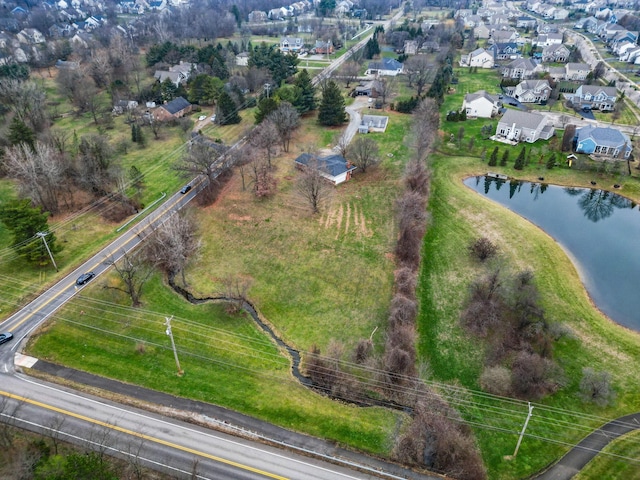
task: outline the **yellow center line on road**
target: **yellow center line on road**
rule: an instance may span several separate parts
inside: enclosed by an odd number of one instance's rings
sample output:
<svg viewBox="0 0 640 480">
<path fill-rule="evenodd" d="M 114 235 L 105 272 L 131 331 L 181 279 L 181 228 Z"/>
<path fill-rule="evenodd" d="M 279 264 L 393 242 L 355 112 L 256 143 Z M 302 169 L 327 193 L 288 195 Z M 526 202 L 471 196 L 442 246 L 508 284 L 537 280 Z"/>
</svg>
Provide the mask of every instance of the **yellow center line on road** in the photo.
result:
<svg viewBox="0 0 640 480">
<path fill-rule="evenodd" d="M 267 477 L 279 480 L 288 480 L 287 478 L 229 460 L 186 447 L 164 440 L 120 427 L 95 419 L 66 410 L 18 395 L 13 394 L 8 392 L 0 391 L 0 395 L 66 415 L 97 425 L 159 444 L 163 445 L 208 459 Z"/>
</svg>

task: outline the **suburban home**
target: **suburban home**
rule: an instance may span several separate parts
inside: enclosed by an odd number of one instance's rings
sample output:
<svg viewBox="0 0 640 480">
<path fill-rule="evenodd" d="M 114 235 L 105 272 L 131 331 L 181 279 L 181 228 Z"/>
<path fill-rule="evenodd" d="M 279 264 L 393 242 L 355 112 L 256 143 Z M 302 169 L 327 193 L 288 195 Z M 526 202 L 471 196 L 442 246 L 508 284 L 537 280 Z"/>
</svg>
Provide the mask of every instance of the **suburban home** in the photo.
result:
<svg viewBox="0 0 640 480">
<path fill-rule="evenodd" d="M 383 58 L 379 61 L 375 62 L 370 62 L 367 71 L 364 73 L 367 75 L 372 75 L 395 76 L 404 73 L 403 68 L 403 64 L 394 59 L 390 58 Z"/>
<path fill-rule="evenodd" d="M 308 168 L 310 164 L 319 170 L 321 176 L 332 182 L 335 186 L 350 179 L 356 167 L 349 162 L 342 156 L 337 154 L 321 157 L 308 153 L 302 153 L 295 161 L 296 166 L 301 169 Z"/>
<path fill-rule="evenodd" d="M 495 62 L 494 61 L 493 55 L 482 48 L 479 48 L 466 55 L 462 55 L 460 62 L 460 67 L 468 67 L 493 68 Z"/>
<path fill-rule="evenodd" d="M 486 39 L 490 38 L 491 32 L 489 28 L 484 24 L 480 24 L 475 27 L 474 26 L 473 33 L 476 39 Z"/>
<path fill-rule="evenodd" d="M 569 49 L 565 45 L 561 44 L 555 44 L 544 47 L 542 51 L 542 62 L 563 63 L 567 61 L 569 57 L 570 53 Z"/>
<path fill-rule="evenodd" d="M 566 98 L 572 102 L 574 106 L 587 110 L 591 110 L 595 109 L 603 111 L 610 111 L 614 109 L 615 104 L 617 97 L 617 89 L 612 87 L 593 85 L 580 85 L 574 94 L 567 94 Z"/>
<path fill-rule="evenodd" d="M 492 31 L 489 41 L 492 43 L 503 43 L 516 42 L 519 37 L 518 33 L 512 30 L 507 30 L 497 29 L 494 31 Z"/>
<path fill-rule="evenodd" d="M 548 124 L 547 118 L 543 115 L 535 113 L 531 113 L 518 110 L 508 109 L 499 121 L 496 130 L 496 136 L 505 138 L 514 141 L 524 141 L 532 143 L 540 139 L 550 139 L 554 134 L 554 130 L 553 126 Z"/>
<path fill-rule="evenodd" d="M 297 53 L 303 50 L 304 44 L 302 38 L 296 37 L 297 38 L 283 37 L 280 42 L 280 51 L 286 53 Z"/>
<path fill-rule="evenodd" d="M 416 55 L 418 51 L 418 41 L 414 40 L 405 40 L 403 48 L 403 53 L 406 55 Z"/>
<path fill-rule="evenodd" d="M 359 96 L 367 95 L 369 97 L 373 98 L 377 98 L 382 93 L 383 87 L 379 80 L 372 80 L 356 86 L 355 90 L 355 94 Z"/>
<path fill-rule="evenodd" d="M 504 78 L 521 79 L 531 78 L 537 70 L 538 72 L 538 66 L 532 59 L 519 58 L 511 62 L 502 69 L 502 75 Z"/>
<path fill-rule="evenodd" d="M 479 118 L 490 118 L 497 115 L 501 106 L 501 102 L 497 95 L 492 95 L 483 90 L 481 90 L 473 93 L 466 94 L 463 101 L 462 108 L 465 111 L 468 118 L 474 117 Z"/>
<path fill-rule="evenodd" d="M 249 56 L 248 52 L 241 52 L 237 54 L 235 58 L 235 62 L 236 66 L 248 66 Z"/>
<path fill-rule="evenodd" d="M 366 133 L 375 132 L 384 133 L 387 127 L 389 117 L 385 116 L 373 115 L 363 115 L 358 129 L 359 133 Z"/>
<path fill-rule="evenodd" d="M 334 52 L 334 48 L 332 43 L 331 40 L 326 41 L 326 42 L 322 40 L 316 40 L 313 50 L 316 54 L 330 54 Z"/>
<path fill-rule="evenodd" d="M 640 64 L 640 46 L 634 46 L 631 48 L 626 49 L 619 57 L 619 60 L 622 61 L 631 63 Z"/>
<path fill-rule="evenodd" d="M 557 45 L 562 44 L 563 40 L 563 33 L 549 33 L 547 34 L 542 34 L 532 41 L 532 45 L 535 46 L 544 47 L 552 45 Z"/>
<path fill-rule="evenodd" d="M 513 97 L 522 103 L 538 103 L 547 101 L 551 93 L 552 89 L 547 80 L 524 80 L 516 86 L 512 94 Z"/>
<path fill-rule="evenodd" d="M 39 44 L 45 42 L 44 35 L 38 30 L 34 28 L 25 28 L 15 35 L 20 43 L 23 43 L 31 45 Z"/>
<path fill-rule="evenodd" d="M 590 125 L 581 128 L 577 130 L 575 139 L 576 143 L 576 152 L 581 153 L 609 156 L 616 158 L 629 158 L 633 149 L 632 144 L 628 136 L 616 129 L 609 127 L 598 127 Z"/>
<path fill-rule="evenodd" d="M 489 47 L 488 47 L 487 51 L 493 55 L 495 60 L 514 59 L 521 57 L 520 52 L 518 46 L 515 42 L 511 42 L 507 43 L 497 43 Z"/>
<path fill-rule="evenodd" d="M 132 111 L 138 107 L 138 102 L 134 100 L 118 100 L 114 105 L 112 111 L 112 115 L 120 115 L 127 111 Z"/>
<path fill-rule="evenodd" d="M 192 106 L 187 100 L 182 97 L 177 97 L 177 98 L 167 103 L 157 107 L 154 111 L 153 114 L 154 119 L 160 121 L 164 121 L 182 117 L 187 113 L 191 112 Z"/>
<path fill-rule="evenodd" d="M 537 24 L 537 20 L 535 18 L 527 16 L 521 16 L 516 19 L 516 27 L 519 28 L 535 28 Z"/>
<path fill-rule="evenodd" d="M 251 12 L 248 15 L 248 22 L 251 23 L 264 23 L 266 22 L 268 18 L 267 13 L 263 11 L 256 10 Z"/>
<path fill-rule="evenodd" d="M 565 66 L 565 80 L 575 80 L 584 81 L 587 77 L 591 70 L 590 66 L 585 63 L 567 63 Z"/>
</svg>

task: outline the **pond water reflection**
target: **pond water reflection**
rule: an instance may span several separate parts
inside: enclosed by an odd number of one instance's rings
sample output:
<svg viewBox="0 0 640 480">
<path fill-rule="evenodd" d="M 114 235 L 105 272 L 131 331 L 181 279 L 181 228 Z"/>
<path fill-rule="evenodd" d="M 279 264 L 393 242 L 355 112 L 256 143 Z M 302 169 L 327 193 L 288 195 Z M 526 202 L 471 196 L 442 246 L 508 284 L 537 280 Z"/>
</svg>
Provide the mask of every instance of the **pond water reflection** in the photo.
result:
<svg viewBox="0 0 640 480">
<path fill-rule="evenodd" d="M 577 265 L 586 288 L 597 306 L 613 320 L 640 332 L 640 296 L 637 291 L 640 278 L 640 214 L 635 203 L 617 194 L 598 189 L 569 188 L 537 183 L 498 179 L 486 176 L 470 177 L 464 181 L 465 185 L 506 207 L 537 225 L 555 239 L 570 255 Z"/>
</svg>

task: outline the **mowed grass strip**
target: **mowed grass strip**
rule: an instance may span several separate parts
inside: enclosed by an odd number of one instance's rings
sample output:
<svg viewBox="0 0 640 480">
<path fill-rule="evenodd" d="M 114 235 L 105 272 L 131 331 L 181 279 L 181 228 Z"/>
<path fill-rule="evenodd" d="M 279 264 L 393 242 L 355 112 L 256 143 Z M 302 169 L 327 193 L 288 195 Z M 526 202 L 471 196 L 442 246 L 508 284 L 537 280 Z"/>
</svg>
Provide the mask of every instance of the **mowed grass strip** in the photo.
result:
<svg viewBox="0 0 640 480">
<path fill-rule="evenodd" d="M 605 478 L 613 480 L 640 480 L 640 432 L 636 431 L 613 441 L 603 451 L 604 454 L 599 455 L 588 463 L 574 478 L 576 480 L 585 480 L 601 478 Z"/>
<path fill-rule="evenodd" d="M 592 428 L 620 415 L 636 411 L 640 402 L 640 387 L 630 366 L 640 362 L 640 337 L 635 333 L 618 326 L 604 318 L 591 304 L 574 267 L 565 253 L 549 236 L 521 217 L 467 189 L 461 182 L 466 175 L 486 173 L 486 165 L 473 158 L 434 155 L 432 192 L 429 207 L 433 220 L 426 236 L 421 277 L 420 353 L 424 360 L 429 362 L 436 380 L 461 384 L 473 390 L 479 389 L 477 380 L 482 370 L 485 345 L 462 330 L 459 320 L 470 282 L 484 271 L 466 253 L 467 246 L 478 237 L 485 236 L 499 246 L 503 263 L 512 272 L 529 269 L 534 272 L 547 318 L 570 328 L 573 334 L 558 341 L 555 350 L 555 359 L 564 371 L 564 386 L 558 393 L 543 400 L 544 405 L 565 410 L 553 415 L 535 410 L 528 428 L 529 434 L 574 445 Z M 508 408 L 501 400 L 479 400 L 474 396 L 472 406 L 462 408 L 463 417 L 479 424 L 475 430 L 491 478 L 522 478 L 540 470 L 566 451 L 565 447 L 546 441 L 525 437 L 516 461 L 506 461 L 503 456 L 513 453 L 518 433 L 526 416 L 526 407 Z M 602 408 L 583 403 L 577 394 L 584 366 L 611 372 L 618 397 L 615 407 Z M 526 175 L 535 178 L 543 173 L 549 182 L 581 184 L 588 178 L 585 173 L 529 167 Z M 495 427 L 506 428 L 513 433 L 502 433 L 490 429 Z"/>
</svg>

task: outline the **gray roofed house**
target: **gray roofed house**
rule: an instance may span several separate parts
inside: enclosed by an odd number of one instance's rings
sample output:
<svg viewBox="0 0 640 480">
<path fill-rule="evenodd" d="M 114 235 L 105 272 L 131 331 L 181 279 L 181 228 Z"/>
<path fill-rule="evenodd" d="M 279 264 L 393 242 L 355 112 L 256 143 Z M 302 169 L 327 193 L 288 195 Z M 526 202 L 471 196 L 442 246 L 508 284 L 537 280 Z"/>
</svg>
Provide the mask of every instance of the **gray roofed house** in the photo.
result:
<svg viewBox="0 0 640 480">
<path fill-rule="evenodd" d="M 490 118 L 498 114 L 501 103 L 497 95 L 492 95 L 483 90 L 482 90 L 465 95 L 462 106 L 466 113 L 467 117 L 486 118 Z"/>
<path fill-rule="evenodd" d="M 388 122 L 389 116 L 369 115 L 362 115 L 361 125 L 359 127 L 359 133 L 379 132 L 382 133 L 386 130 Z"/>
<path fill-rule="evenodd" d="M 616 158 L 628 158 L 631 154 L 633 148 L 630 140 L 628 136 L 616 129 L 609 127 L 598 127 L 591 125 L 578 129 L 576 133 L 576 152 L 581 153 L 609 156 Z"/>
<path fill-rule="evenodd" d="M 547 101 L 551 93 L 552 89 L 547 80 L 524 80 L 516 86 L 512 94 L 513 97 L 522 103 L 538 103 Z"/>
<path fill-rule="evenodd" d="M 350 179 L 356 167 L 348 162 L 343 156 L 335 154 L 323 157 L 321 157 L 308 153 L 303 153 L 294 161 L 299 168 L 305 168 L 316 163 L 315 168 L 317 168 L 322 176 L 336 185 L 344 182 Z"/>
<path fill-rule="evenodd" d="M 580 85 L 574 94 L 566 94 L 566 98 L 572 102 L 574 106 L 589 110 L 590 109 L 596 109 L 604 111 L 613 110 L 617 99 L 617 91 L 616 87 L 601 86 L 595 85 Z"/>
<path fill-rule="evenodd" d="M 380 75 L 395 76 L 399 74 L 404 73 L 403 68 L 403 64 L 394 59 L 390 58 L 383 58 L 379 61 L 375 62 L 370 62 L 367 71 L 364 73 L 367 75 L 371 75 L 375 74 Z"/>
<path fill-rule="evenodd" d="M 570 53 L 568 49 L 565 45 L 561 44 L 553 44 L 543 48 L 542 54 L 542 58 L 543 62 L 566 62 L 569 57 Z"/>
<path fill-rule="evenodd" d="M 519 58 L 514 60 L 507 65 L 502 69 L 502 76 L 506 78 L 511 78 L 515 79 L 517 78 L 524 79 L 529 78 L 538 70 L 538 66 L 533 60 L 526 58 Z"/>
<path fill-rule="evenodd" d="M 548 119 L 543 115 L 516 110 L 508 109 L 498 123 L 496 130 L 496 136 L 504 138 L 513 141 L 524 141 L 532 143 L 540 139 L 550 139 L 555 133 L 553 126 L 548 124 Z"/>
<path fill-rule="evenodd" d="M 182 97 L 177 97 L 177 98 L 167 103 L 156 108 L 153 113 L 156 120 L 165 121 L 174 118 L 178 118 L 183 116 L 191 111 L 192 105 L 187 100 Z"/>
<path fill-rule="evenodd" d="M 590 66 L 586 63 L 567 63 L 565 66 L 565 80 L 585 80 L 587 76 L 591 70 Z"/>
</svg>

